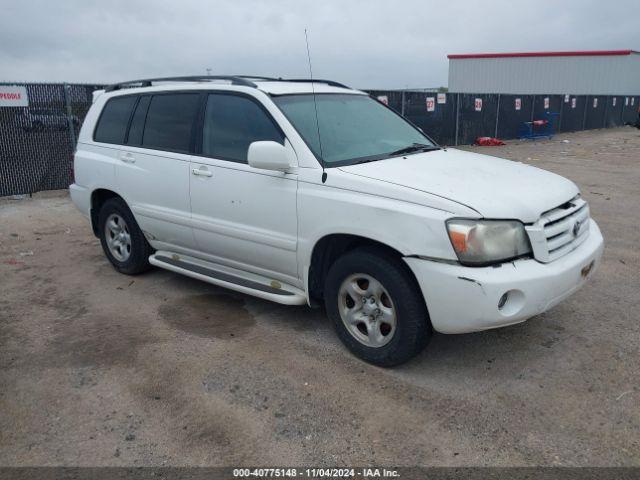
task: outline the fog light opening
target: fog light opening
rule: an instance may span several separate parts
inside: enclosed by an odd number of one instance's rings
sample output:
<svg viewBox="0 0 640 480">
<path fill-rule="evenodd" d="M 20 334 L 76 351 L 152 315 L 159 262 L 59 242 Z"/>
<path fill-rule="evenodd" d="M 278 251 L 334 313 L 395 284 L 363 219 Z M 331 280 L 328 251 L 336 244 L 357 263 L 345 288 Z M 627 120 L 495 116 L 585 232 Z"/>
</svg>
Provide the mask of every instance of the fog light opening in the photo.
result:
<svg viewBox="0 0 640 480">
<path fill-rule="evenodd" d="M 503 309 L 509 298 L 509 292 L 505 292 L 501 297 L 499 300 L 498 305 L 498 309 L 501 310 Z"/>
<path fill-rule="evenodd" d="M 518 313 L 523 308 L 525 301 L 525 296 L 523 292 L 517 289 L 507 290 L 499 299 L 497 306 L 499 312 L 506 317 L 510 317 Z"/>
</svg>

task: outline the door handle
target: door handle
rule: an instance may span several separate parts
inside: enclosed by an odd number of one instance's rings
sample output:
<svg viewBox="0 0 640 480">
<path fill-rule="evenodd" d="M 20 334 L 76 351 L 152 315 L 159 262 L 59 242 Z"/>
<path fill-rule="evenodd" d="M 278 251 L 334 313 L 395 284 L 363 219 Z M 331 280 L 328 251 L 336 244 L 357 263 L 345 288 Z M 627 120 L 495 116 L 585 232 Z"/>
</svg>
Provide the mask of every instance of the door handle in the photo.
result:
<svg viewBox="0 0 640 480">
<path fill-rule="evenodd" d="M 121 152 L 119 158 L 120 156 L 120 160 L 126 163 L 135 163 L 135 159 L 134 155 L 130 152 Z"/>
<path fill-rule="evenodd" d="M 202 167 L 200 168 L 193 168 L 192 170 L 192 174 L 195 175 L 199 176 L 212 177 L 213 173 L 207 169 Z"/>
</svg>

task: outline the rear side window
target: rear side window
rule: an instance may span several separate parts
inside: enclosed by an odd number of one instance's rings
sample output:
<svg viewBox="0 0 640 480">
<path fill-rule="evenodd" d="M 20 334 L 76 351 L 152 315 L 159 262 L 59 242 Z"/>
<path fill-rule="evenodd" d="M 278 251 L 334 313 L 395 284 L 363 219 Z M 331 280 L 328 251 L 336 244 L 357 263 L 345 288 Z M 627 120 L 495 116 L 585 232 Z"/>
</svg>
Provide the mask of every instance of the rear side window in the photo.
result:
<svg viewBox="0 0 640 480">
<path fill-rule="evenodd" d="M 137 97 L 135 96 L 124 96 L 126 97 L 113 98 L 107 101 L 100 116 L 94 136 L 94 141 L 106 143 L 120 144 L 124 143 L 125 136 L 132 109 Z"/>
<path fill-rule="evenodd" d="M 142 142 L 143 146 L 147 148 L 180 152 L 189 152 L 193 126 L 199 107 L 200 94 L 166 94 L 153 96 L 150 103 L 146 117 Z"/>
<path fill-rule="evenodd" d="M 284 140 L 283 135 L 273 121 L 257 103 L 247 98 L 238 95 L 216 94 L 209 94 L 207 102 L 204 122 L 203 139 L 203 154 L 212 157 L 246 163 L 249 145 L 255 141 L 271 140 L 282 144 Z"/>
</svg>

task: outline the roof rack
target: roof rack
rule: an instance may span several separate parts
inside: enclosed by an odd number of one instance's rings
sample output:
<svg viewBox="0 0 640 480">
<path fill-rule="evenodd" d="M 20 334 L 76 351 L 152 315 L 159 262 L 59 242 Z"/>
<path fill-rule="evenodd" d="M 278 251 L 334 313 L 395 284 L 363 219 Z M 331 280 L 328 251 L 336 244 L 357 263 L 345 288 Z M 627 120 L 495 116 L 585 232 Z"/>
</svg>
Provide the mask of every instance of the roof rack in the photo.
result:
<svg viewBox="0 0 640 480">
<path fill-rule="evenodd" d="M 180 82 L 198 82 L 214 80 L 226 80 L 235 85 L 247 86 L 256 88 L 256 84 L 246 79 L 249 78 L 260 79 L 263 77 L 245 76 L 228 76 L 224 75 L 220 76 L 214 76 L 204 75 L 202 76 L 190 76 L 168 77 L 164 77 L 144 79 L 122 82 L 110 85 L 105 88 L 106 92 L 117 90 L 129 86 L 137 86 L 138 83 L 140 87 L 150 87 L 156 82 L 165 82 L 169 81 Z"/>
<path fill-rule="evenodd" d="M 327 85 L 342 88 L 350 89 L 352 88 L 343 84 L 331 80 L 317 79 L 284 79 L 280 78 L 276 81 L 294 82 L 303 83 L 323 83 Z"/>
<path fill-rule="evenodd" d="M 297 78 L 293 79 L 278 77 L 279 78 L 259 76 L 243 75 L 239 75 L 238 78 L 260 80 L 265 81 L 284 82 L 307 83 L 323 83 L 327 85 L 332 86 L 349 89 L 352 88 L 343 84 L 331 80 L 317 79 L 313 79 Z"/>
<path fill-rule="evenodd" d="M 200 76 L 163 77 L 126 81 L 110 85 L 105 88 L 106 92 L 118 90 L 128 86 L 150 87 L 156 82 L 198 82 L 218 80 L 224 80 L 228 81 L 233 85 L 247 86 L 257 88 L 257 85 L 251 80 L 280 82 L 292 82 L 301 83 L 305 82 L 322 83 L 331 86 L 349 89 L 351 88 L 343 84 L 331 80 L 313 79 L 292 79 L 278 78 L 250 75 L 218 75 L 214 76 L 206 75 Z"/>
</svg>

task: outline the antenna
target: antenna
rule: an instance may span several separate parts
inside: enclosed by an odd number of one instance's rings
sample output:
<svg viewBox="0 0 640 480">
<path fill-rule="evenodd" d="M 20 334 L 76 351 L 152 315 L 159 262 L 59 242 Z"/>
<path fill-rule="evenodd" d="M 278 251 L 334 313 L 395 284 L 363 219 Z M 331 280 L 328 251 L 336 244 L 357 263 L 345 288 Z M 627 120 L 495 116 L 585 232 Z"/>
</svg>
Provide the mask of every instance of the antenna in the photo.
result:
<svg viewBox="0 0 640 480">
<path fill-rule="evenodd" d="M 320 160 L 323 172 L 322 173 L 322 183 L 325 183 L 327 178 L 327 174 L 325 170 L 322 145 L 319 125 L 317 104 L 314 84 L 313 79 L 312 67 L 310 53 L 307 31 L 305 27 L 305 37 L 308 60 L 311 82 L 312 92 L 314 104 L 316 123 L 319 143 L 320 153 Z"/>
</svg>

